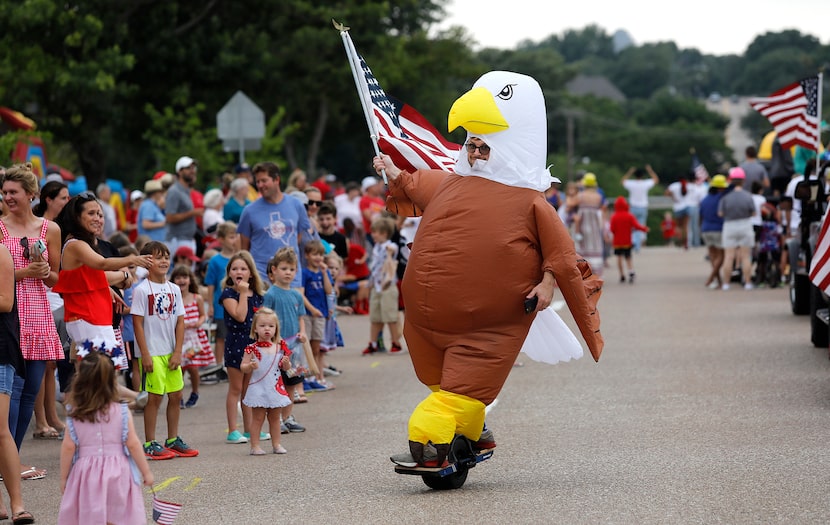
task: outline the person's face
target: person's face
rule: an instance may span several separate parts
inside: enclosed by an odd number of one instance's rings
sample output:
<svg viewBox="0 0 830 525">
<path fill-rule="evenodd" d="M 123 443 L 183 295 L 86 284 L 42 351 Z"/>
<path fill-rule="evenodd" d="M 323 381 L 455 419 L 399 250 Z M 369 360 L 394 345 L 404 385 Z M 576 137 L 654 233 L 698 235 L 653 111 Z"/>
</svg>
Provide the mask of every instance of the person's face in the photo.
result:
<svg viewBox="0 0 830 525">
<path fill-rule="evenodd" d="M 472 166 L 476 160 L 480 160 L 487 161 L 489 158 L 490 150 L 486 143 L 477 137 L 470 137 L 465 146 L 467 152 L 469 164 Z M 481 148 L 486 149 L 483 152 Z M 469 150 L 473 149 L 473 151 Z"/>
<path fill-rule="evenodd" d="M 244 200 L 247 196 L 248 192 L 248 187 L 244 185 L 240 185 L 234 192 L 234 197 L 240 200 Z"/>
<path fill-rule="evenodd" d="M 236 259 L 231 265 L 228 272 L 229 277 L 231 278 L 233 282 L 238 283 L 245 281 L 249 281 L 251 277 L 251 271 L 245 261 L 241 259 Z"/>
<path fill-rule="evenodd" d="M 260 341 L 273 341 L 275 337 L 277 325 L 275 316 L 271 315 L 263 315 L 257 319 L 257 323 L 255 328 L 255 332 Z"/>
<path fill-rule="evenodd" d="M 274 179 L 265 171 L 261 171 L 256 174 L 256 186 L 262 197 L 268 200 L 272 200 L 278 196 L 280 191 L 278 179 Z"/>
<path fill-rule="evenodd" d="M 335 216 L 329 213 L 323 214 L 317 214 L 317 219 L 319 227 L 322 232 L 327 234 L 331 232 L 335 229 L 336 225 L 336 221 Z"/>
<path fill-rule="evenodd" d="M 90 200 L 83 204 L 79 218 L 79 222 L 80 226 L 97 237 L 103 233 L 104 219 L 103 212 L 100 204 L 94 200 Z"/>
<path fill-rule="evenodd" d="M 322 202 L 322 194 L 319 192 L 307 192 L 306 195 L 308 199 L 308 203 L 306 205 L 307 212 L 310 217 L 316 217 L 317 213 Z"/>
<path fill-rule="evenodd" d="M 289 286 L 293 281 L 297 271 L 296 265 L 295 265 L 285 261 L 279 263 L 276 267 L 271 266 L 269 277 L 272 282 L 283 287 Z"/>
<path fill-rule="evenodd" d="M 305 255 L 307 260 L 310 268 L 315 269 L 319 268 L 322 263 L 324 258 L 324 254 L 319 252 L 309 252 Z"/>
<path fill-rule="evenodd" d="M 55 217 L 58 215 L 65 206 L 69 200 L 69 193 L 68 188 L 62 188 L 54 199 L 46 198 L 47 205 L 47 209 L 49 212 L 50 216 Z"/>
<path fill-rule="evenodd" d="M 186 184 L 190 186 L 195 182 L 197 173 L 197 167 L 195 163 L 194 163 L 189 166 L 181 169 L 179 173 L 182 179 Z"/>
<path fill-rule="evenodd" d="M 342 268 L 338 260 L 330 260 L 327 265 L 327 266 L 330 271 L 332 275 L 336 277 L 340 272 Z"/>
<path fill-rule="evenodd" d="M 174 278 L 174 282 L 177 286 L 184 291 L 188 289 L 190 284 L 190 277 L 186 274 L 179 274 Z"/>
<path fill-rule="evenodd" d="M 170 263 L 171 259 L 169 254 L 163 254 L 159 252 L 153 254 L 153 266 L 149 269 L 151 274 L 157 278 L 165 278 L 170 267 Z"/>
<path fill-rule="evenodd" d="M 384 242 L 389 239 L 386 233 L 379 230 L 372 230 L 371 233 L 372 238 L 375 243 L 380 243 Z"/>
<path fill-rule="evenodd" d="M 27 208 L 31 210 L 31 203 L 34 196 L 24 191 L 23 187 L 18 181 L 5 181 L 3 184 L 3 189 L 4 201 L 8 208 L 9 212 L 13 214 L 15 213 L 24 212 Z"/>
<path fill-rule="evenodd" d="M 240 248 L 240 238 L 238 233 L 234 232 L 221 239 L 220 242 L 223 248 L 227 251 L 238 251 Z"/>
</svg>

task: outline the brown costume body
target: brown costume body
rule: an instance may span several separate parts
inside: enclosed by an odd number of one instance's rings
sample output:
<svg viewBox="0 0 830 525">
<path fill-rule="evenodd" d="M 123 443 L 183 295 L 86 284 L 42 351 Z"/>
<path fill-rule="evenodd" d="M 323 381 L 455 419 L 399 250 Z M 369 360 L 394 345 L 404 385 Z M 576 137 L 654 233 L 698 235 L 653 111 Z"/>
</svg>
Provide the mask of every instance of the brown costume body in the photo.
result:
<svg viewBox="0 0 830 525">
<path fill-rule="evenodd" d="M 402 291 L 406 306 L 405 336 L 417 376 L 426 386 L 440 386 L 441 390 L 464 395 L 489 405 L 498 395 L 521 348 L 535 315 L 523 313 L 524 298 L 542 279 L 544 271 L 551 271 L 594 358 L 598 359 L 603 346 L 596 307 L 602 280 L 583 278 L 571 238 L 554 209 L 537 190 L 509 186 L 476 176 L 461 176 L 440 171 L 419 170 L 412 174 L 404 172 L 389 184 L 390 194 L 386 208 L 395 213 L 410 216 L 423 215 L 402 284 Z"/>
</svg>

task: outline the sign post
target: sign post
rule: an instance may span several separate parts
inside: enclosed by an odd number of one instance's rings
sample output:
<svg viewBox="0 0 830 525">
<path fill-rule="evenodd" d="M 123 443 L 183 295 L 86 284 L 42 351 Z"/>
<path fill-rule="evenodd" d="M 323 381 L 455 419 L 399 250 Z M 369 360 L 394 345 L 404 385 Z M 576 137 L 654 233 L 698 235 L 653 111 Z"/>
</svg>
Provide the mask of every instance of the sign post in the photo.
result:
<svg viewBox="0 0 830 525">
<path fill-rule="evenodd" d="M 261 140 L 265 135 L 265 119 L 263 111 L 241 91 L 237 91 L 218 113 L 216 117 L 218 138 L 223 142 L 224 151 L 239 151 L 239 163 L 245 162 L 245 150 L 256 151 L 261 148 Z"/>
</svg>

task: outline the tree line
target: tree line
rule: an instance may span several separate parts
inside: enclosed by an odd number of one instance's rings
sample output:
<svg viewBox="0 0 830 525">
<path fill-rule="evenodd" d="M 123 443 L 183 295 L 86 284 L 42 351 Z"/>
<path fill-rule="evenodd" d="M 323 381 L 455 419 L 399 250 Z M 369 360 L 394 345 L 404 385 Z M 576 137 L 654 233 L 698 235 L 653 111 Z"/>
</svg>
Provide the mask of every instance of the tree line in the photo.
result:
<svg viewBox="0 0 830 525">
<path fill-rule="evenodd" d="M 591 159 L 581 167 L 616 180 L 628 166 L 651 163 L 665 181 L 675 179 L 689 170 L 691 146 L 710 169 L 734 160 L 724 141 L 725 118 L 706 110 L 701 98 L 714 91 L 726 94 L 765 95 L 830 63 L 830 47 L 811 36 L 789 31 L 759 35 L 742 56 L 711 56 L 667 42 L 615 49 L 612 36 L 596 26 L 566 31 L 538 42 L 526 41 L 512 50 L 477 49 L 465 28 L 433 29 L 444 16 L 444 0 L 357 1 L 311 0 L 138 0 L 116 3 L 106 0 L 80 0 L 70 3 L 53 0 L 0 0 L 0 19 L 5 22 L 0 38 L 0 104 L 25 112 L 47 136 L 51 160 L 86 176 L 91 186 L 108 177 L 136 187 L 158 169 L 172 171 L 176 157 L 187 154 L 200 160 L 200 184 L 205 186 L 236 162 L 235 154 L 224 152 L 216 136 L 215 114 L 238 89 L 243 91 L 265 111 L 268 127 L 261 151 L 246 153 L 246 161 L 275 160 L 287 171 L 300 166 L 312 176 L 330 171 L 345 180 L 357 180 L 367 174 L 372 150 L 340 36 L 330 23 L 333 18 L 349 26 L 354 41 L 386 92 L 418 109 L 444 133 L 449 105 L 484 72 L 495 69 L 515 70 L 537 78 L 545 92 L 549 124 L 549 152 L 558 176 L 573 159 Z M 606 76 L 627 98 L 621 102 L 569 93 L 565 85 L 579 73 Z M 760 138 L 769 126 L 762 117 L 747 122 L 752 136 Z M 572 119 L 572 136 L 568 138 L 567 119 Z M 464 140 L 459 130 L 449 139 Z M 569 139 L 575 155 L 567 156 Z"/>
</svg>

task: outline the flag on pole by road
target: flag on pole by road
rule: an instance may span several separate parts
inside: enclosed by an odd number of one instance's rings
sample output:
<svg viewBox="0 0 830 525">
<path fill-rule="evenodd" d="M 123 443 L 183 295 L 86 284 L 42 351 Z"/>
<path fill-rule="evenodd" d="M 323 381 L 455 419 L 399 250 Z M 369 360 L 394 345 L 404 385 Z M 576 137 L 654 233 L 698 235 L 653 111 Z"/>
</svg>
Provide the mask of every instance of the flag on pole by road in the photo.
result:
<svg viewBox="0 0 830 525">
<path fill-rule="evenodd" d="M 830 213 L 825 212 L 822 220 L 815 251 L 812 258 L 809 273 L 810 281 L 819 288 L 826 293 L 830 292 L 830 264 L 827 263 L 830 259 L 830 235 L 828 235 L 828 231 L 830 224 L 828 217 Z"/>
<path fill-rule="evenodd" d="M 397 166 L 406 171 L 412 171 L 423 168 L 453 171 L 457 156 L 461 146 L 447 141 L 430 122 L 412 107 L 386 95 L 362 56 L 358 56 L 366 91 L 369 96 L 380 148 L 383 153 L 390 155 Z"/>
<path fill-rule="evenodd" d="M 808 149 L 815 150 L 819 141 L 820 133 L 818 100 L 821 87 L 821 75 L 815 75 L 786 86 L 766 97 L 754 98 L 749 100 L 750 106 L 768 119 L 776 131 L 778 140 L 783 148 L 788 149 L 796 144 Z"/>
<path fill-rule="evenodd" d="M 709 173 L 704 164 L 700 160 L 697 154 L 693 148 L 692 152 L 691 167 L 697 181 L 706 181 L 709 177 Z"/>
</svg>

